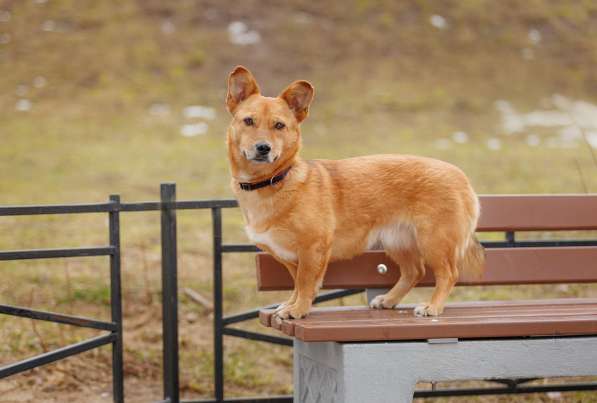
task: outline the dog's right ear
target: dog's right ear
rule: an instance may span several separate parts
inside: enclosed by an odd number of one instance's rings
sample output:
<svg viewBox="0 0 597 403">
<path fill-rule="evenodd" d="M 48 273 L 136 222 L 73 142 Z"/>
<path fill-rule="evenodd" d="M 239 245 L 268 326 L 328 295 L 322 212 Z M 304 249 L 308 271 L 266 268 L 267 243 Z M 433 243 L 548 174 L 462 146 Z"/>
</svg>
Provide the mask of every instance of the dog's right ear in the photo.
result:
<svg viewBox="0 0 597 403">
<path fill-rule="evenodd" d="M 239 104 L 249 97 L 254 94 L 259 94 L 260 90 L 254 77 L 250 71 L 244 67 L 239 65 L 230 73 L 228 80 L 228 87 L 226 101 L 227 108 L 230 113 L 233 114 Z"/>
</svg>

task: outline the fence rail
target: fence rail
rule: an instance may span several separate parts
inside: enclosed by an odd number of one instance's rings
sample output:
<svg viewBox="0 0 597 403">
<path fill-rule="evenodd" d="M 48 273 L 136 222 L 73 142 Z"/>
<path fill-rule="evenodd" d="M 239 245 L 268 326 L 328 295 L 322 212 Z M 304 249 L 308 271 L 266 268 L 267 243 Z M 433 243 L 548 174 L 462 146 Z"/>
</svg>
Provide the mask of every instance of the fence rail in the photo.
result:
<svg viewBox="0 0 597 403">
<path fill-rule="evenodd" d="M 34 215 L 103 213 L 109 216 L 109 245 L 74 248 L 0 251 L 0 261 L 97 256 L 108 256 L 110 260 L 110 290 L 111 322 L 35 310 L 23 307 L 0 305 L 0 314 L 9 315 L 100 330 L 108 333 L 15 363 L 0 367 L 0 379 L 105 345 L 112 344 L 113 402 L 124 402 L 121 275 L 120 214 L 124 212 L 136 212 L 159 211 L 161 220 L 163 340 L 163 403 L 252 402 L 292 403 L 292 396 L 225 398 L 224 383 L 224 336 L 234 337 L 292 347 L 292 339 L 235 328 L 231 325 L 258 318 L 259 308 L 226 316 L 223 311 L 223 255 L 227 253 L 252 253 L 260 251 L 254 244 L 227 244 L 223 242 L 222 210 L 238 207 L 236 200 L 200 200 L 176 201 L 176 184 L 166 183 L 160 186 L 160 201 L 121 203 L 119 195 L 111 195 L 107 203 L 0 207 L 0 216 L 30 216 Z M 177 210 L 211 210 L 213 242 L 214 399 L 205 400 L 180 400 L 179 381 L 178 303 L 177 266 Z M 489 381 L 503 385 L 499 387 L 419 390 L 415 392 L 415 397 L 467 396 L 474 395 L 546 392 L 550 391 L 597 390 L 597 382 L 573 383 L 554 385 L 527 385 L 532 379 L 506 379 Z M 514 232 L 505 232 L 505 241 L 495 241 L 482 243 L 487 247 L 583 246 L 597 244 L 597 240 L 516 240 Z M 357 289 L 328 292 L 317 296 L 315 304 L 360 293 L 365 290 Z"/>
</svg>

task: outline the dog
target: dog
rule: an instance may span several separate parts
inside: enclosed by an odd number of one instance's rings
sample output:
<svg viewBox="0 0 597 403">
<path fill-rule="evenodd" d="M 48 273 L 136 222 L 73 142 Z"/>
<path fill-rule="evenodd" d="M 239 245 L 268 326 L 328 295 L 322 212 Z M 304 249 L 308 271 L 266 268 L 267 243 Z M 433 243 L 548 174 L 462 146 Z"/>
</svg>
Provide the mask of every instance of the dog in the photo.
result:
<svg viewBox="0 0 597 403">
<path fill-rule="evenodd" d="M 308 81 L 294 81 L 277 97 L 263 97 L 252 73 L 243 66 L 238 66 L 229 74 L 226 106 L 232 117 L 227 133 L 226 143 L 232 179 L 231 184 L 244 218 L 248 237 L 261 249 L 269 253 L 287 268 L 294 281 L 294 289 L 288 301 L 278 307 L 275 314 L 282 319 L 301 318 L 308 314 L 322 283 L 329 261 L 349 259 L 376 245 L 382 247 L 390 258 L 399 265 L 401 273 L 399 280 L 387 293 L 375 297 L 370 303 L 371 308 L 393 309 L 424 275 L 427 268 L 432 270 L 436 284 L 430 301 L 416 306 L 415 316 L 437 316 L 443 312 L 445 302 L 463 270 L 480 275 L 484 265 L 484 252 L 475 235 L 480 209 L 478 198 L 465 174 L 457 167 L 436 159 L 406 155 L 375 155 L 336 160 L 303 160 L 299 155 L 301 144 L 300 124 L 307 118 L 314 95 L 314 87 Z"/>
</svg>

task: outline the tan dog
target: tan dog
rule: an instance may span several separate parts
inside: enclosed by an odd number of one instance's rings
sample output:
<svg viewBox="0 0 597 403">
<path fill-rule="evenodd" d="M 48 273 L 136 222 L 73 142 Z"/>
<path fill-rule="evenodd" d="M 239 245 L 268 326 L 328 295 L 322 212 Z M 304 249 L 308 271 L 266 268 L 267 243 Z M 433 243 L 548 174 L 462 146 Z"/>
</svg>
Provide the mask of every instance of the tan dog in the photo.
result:
<svg viewBox="0 0 597 403">
<path fill-rule="evenodd" d="M 282 318 L 300 318 L 307 314 L 322 283 L 328 262 L 332 260 L 348 259 L 375 245 L 381 245 L 389 256 L 400 266 L 401 278 L 390 291 L 375 298 L 371 303 L 372 308 L 394 308 L 423 276 L 427 267 L 433 271 L 437 283 L 430 302 L 417 306 L 414 314 L 422 316 L 439 315 L 463 268 L 480 274 L 484 261 L 484 253 L 474 234 L 479 214 L 478 199 L 465 174 L 453 165 L 434 159 L 403 155 L 375 155 L 335 161 L 329 160 L 304 161 L 299 156 L 301 145 L 300 123 L 306 118 L 315 91 L 307 81 L 294 81 L 276 98 L 262 96 L 253 75 L 244 67 L 238 65 L 229 76 L 226 105 L 233 118 L 227 132 L 227 144 L 232 176 L 232 187 L 244 215 L 248 236 L 260 247 L 286 266 L 294 280 L 295 288 L 289 300 L 278 308 L 277 315 Z"/>
</svg>

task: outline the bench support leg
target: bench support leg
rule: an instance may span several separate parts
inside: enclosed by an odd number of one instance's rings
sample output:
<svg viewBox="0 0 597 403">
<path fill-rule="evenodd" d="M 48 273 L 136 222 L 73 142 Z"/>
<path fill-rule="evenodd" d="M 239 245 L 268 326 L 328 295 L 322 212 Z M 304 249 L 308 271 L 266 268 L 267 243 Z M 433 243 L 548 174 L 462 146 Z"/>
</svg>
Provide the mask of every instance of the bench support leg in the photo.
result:
<svg viewBox="0 0 597 403">
<path fill-rule="evenodd" d="M 416 342 L 360 343 L 313 342 L 309 343 L 294 339 L 295 403 L 323 402 L 346 403 L 377 402 L 411 402 L 417 381 L 427 382 L 478 379 L 533 378 L 568 376 L 597 376 L 597 336 L 551 338 L 545 337 L 518 339 L 481 340 L 459 341 L 455 339 L 439 339 Z"/>
<path fill-rule="evenodd" d="M 360 403 L 364 402 L 395 403 L 408 403 L 412 401 L 417 379 L 405 368 L 401 371 L 398 365 L 395 371 L 387 372 L 378 372 L 373 368 L 353 363 L 344 366 L 346 360 L 342 352 L 341 344 L 333 343 L 305 343 L 295 339 L 294 346 L 294 403 L 332 402 L 337 403 Z"/>
</svg>

